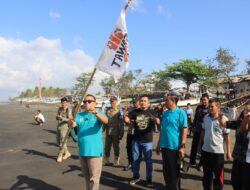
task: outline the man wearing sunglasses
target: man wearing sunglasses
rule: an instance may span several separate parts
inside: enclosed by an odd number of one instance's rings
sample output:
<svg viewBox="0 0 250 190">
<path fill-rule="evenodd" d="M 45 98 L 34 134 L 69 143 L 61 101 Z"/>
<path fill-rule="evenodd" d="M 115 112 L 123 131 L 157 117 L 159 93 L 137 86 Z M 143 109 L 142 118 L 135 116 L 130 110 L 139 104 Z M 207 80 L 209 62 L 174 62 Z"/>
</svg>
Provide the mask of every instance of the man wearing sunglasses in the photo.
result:
<svg viewBox="0 0 250 190">
<path fill-rule="evenodd" d="M 123 115 L 120 110 L 118 106 L 118 104 L 117 97 L 113 96 L 110 99 L 111 108 L 109 108 L 106 110 L 106 114 L 108 117 L 108 124 L 107 124 L 105 129 L 106 133 L 105 144 L 105 150 L 104 165 L 110 164 L 109 163 L 109 159 L 110 155 L 111 147 L 113 144 L 113 148 L 115 157 L 114 162 L 114 166 L 119 166 L 120 164 L 120 149 L 119 145 L 124 133 L 124 128 Z"/>
<path fill-rule="evenodd" d="M 86 96 L 84 101 L 83 101 L 85 109 L 84 111 L 77 114 L 74 122 L 72 119 L 69 124 L 74 127 L 78 126 L 78 149 L 80 160 L 83 175 L 86 181 L 86 190 L 95 190 L 99 189 L 99 184 L 102 168 L 103 145 L 102 138 L 102 130 L 103 124 L 108 124 L 108 120 L 103 111 L 99 112 L 95 110 L 96 102 L 96 97 L 90 94 Z"/>
</svg>

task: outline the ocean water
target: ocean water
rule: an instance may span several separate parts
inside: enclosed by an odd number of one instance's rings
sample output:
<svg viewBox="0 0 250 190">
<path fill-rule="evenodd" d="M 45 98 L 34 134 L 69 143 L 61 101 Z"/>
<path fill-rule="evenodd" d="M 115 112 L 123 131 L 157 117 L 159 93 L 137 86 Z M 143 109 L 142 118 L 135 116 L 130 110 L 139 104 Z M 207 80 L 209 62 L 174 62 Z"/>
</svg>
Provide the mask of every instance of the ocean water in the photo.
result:
<svg viewBox="0 0 250 190">
<path fill-rule="evenodd" d="M 10 103 L 6 101 L 7 102 L 0 101 L 0 106 L 3 105 L 8 105 Z"/>
</svg>

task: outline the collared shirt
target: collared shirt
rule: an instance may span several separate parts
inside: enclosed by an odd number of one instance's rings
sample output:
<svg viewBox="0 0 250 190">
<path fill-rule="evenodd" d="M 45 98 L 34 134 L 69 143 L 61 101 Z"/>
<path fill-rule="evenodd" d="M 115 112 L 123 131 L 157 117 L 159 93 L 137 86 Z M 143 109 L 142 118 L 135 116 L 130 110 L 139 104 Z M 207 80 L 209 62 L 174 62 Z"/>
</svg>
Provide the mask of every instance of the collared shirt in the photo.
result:
<svg viewBox="0 0 250 190">
<path fill-rule="evenodd" d="M 81 156 L 85 156 L 102 157 L 103 155 L 103 148 L 102 131 L 102 127 L 103 125 L 99 120 L 95 114 L 85 111 L 77 114 L 76 119 L 76 123 L 78 127 L 78 135 L 77 133 L 78 139 L 78 147 L 79 155 Z M 98 113 L 102 114 L 100 115 L 105 115 L 102 111 Z"/>
<path fill-rule="evenodd" d="M 110 108 L 108 109 L 107 109 L 106 113 L 108 118 L 108 122 L 106 130 L 106 135 L 112 135 L 117 136 L 115 135 L 120 135 L 120 133 L 122 129 L 123 126 L 121 126 L 122 124 L 123 119 L 120 112 L 119 108 Z"/>
<path fill-rule="evenodd" d="M 63 109 L 65 108 L 61 107 L 58 109 L 58 116 L 59 114 L 62 118 L 62 120 L 58 120 L 58 127 L 63 127 L 68 126 L 68 123 L 69 119 L 72 115 L 72 110 L 69 108 Z"/>
<path fill-rule="evenodd" d="M 161 120 L 162 130 L 161 128 L 160 147 L 162 148 L 166 148 L 174 150 L 178 150 L 180 148 L 182 137 L 182 129 L 187 127 L 188 126 L 187 121 L 187 116 L 184 110 L 181 109 L 177 107 L 176 109 L 172 110 L 167 110 L 163 113 L 162 122 Z"/>
<path fill-rule="evenodd" d="M 230 129 L 228 129 L 220 125 L 218 118 L 214 118 L 207 114 L 204 118 L 204 123 L 203 121 L 202 127 L 205 131 L 204 142 L 202 149 L 203 150 L 207 152 L 220 154 L 223 153 L 224 153 L 224 135 L 228 134 L 230 133 Z M 225 120 L 228 121 L 227 117 L 224 116 L 222 117 L 225 117 Z"/>
</svg>

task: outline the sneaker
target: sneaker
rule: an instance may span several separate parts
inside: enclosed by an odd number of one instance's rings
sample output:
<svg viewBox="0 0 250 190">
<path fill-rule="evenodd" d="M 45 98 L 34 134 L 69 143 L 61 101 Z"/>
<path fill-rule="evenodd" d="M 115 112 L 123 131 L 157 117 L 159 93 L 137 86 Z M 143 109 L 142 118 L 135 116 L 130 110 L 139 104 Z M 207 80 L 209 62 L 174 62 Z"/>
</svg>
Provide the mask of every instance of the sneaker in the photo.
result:
<svg viewBox="0 0 250 190">
<path fill-rule="evenodd" d="M 64 160 L 69 159 L 67 158 L 71 157 L 71 154 L 68 152 L 66 152 L 64 156 L 61 158 Z"/>
<path fill-rule="evenodd" d="M 152 179 L 150 178 L 149 177 L 146 181 L 146 186 L 149 187 L 153 187 Z"/>
<path fill-rule="evenodd" d="M 138 178 L 134 178 L 128 183 L 131 185 L 136 185 L 136 183 L 137 183 L 141 180 Z"/>
<path fill-rule="evenodd" d="M 128 166 L 124 167 L 124 171 L 128 171 L 128 170 L 132 169 L 132 165 L 130 163 Z"/>
</svg>

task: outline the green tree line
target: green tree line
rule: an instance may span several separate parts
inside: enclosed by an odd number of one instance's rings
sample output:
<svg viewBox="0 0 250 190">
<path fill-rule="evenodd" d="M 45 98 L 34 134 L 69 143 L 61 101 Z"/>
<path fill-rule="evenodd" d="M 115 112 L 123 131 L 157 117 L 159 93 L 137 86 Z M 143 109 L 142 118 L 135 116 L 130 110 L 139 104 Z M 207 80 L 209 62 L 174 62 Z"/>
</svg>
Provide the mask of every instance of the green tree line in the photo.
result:
<svg viewBox="0 0 250 190">
<path fill-rule="evenodd" d="M 187 90 L 189 90 L 190 85 L 197 82 L 204 91 L 208 87 L 219 87 L 218 80 L 219 77 L 224 77 L 228 79 L 228 83 L 233 89 L 232 81 L 230 77 L 235 70 L 239 60 L 229 49 L 223 48 L 218 48 L 214 57 L 206 60 L 196 59 L 183 59 L 173 63 L 166 63 L 163 69 L 149 73 L 143 73 L 143 69 L 139 69 L 125 72 L 121 78 L 117 81 L 111 76 L 105 78 L 100 82 L 105 94 L 112 94 L 122 96 L 132 96 L 146 93 L 165 92 L 171 89 L 170 81 L 174 79 L 183 81 L 186 85 Z M 85 72 L 80 74 L 76 79 L 76 82 L 71 91 L 72 95 L 76 97 L 82 94 L 82 90 L 86 87 L 87 83 L 90 79 L 91 73 Z M 55 88 L 51 87 L 42 87 L 42 96 L 52 97 L 53 96 L 62 96 L 66 95 L 66 89 Z M 20 94 L 19 98 L 38 96 L 38 89 L 37 86 L 34 90 L 28 89 Z M 246 68 L 244 74 L 250 74 L 250 60 L 246 60 Z"/>
<path fill-rule="evenodd" d="M 58 97 L 65 96 L 67 92 L 67 90 L 62 88 L 46 87 L 42 87 L 42 96 L 45 97 L 53 97 L 57 96 Z M 35 89 L 26 89 L 26 90 L 21 92 L 21 94 L 17 97 L 20 98 L 34 97 L 36 96 L 38 97 L 39 92 L 38 87 L 33 88 Z"/>
</svg>

